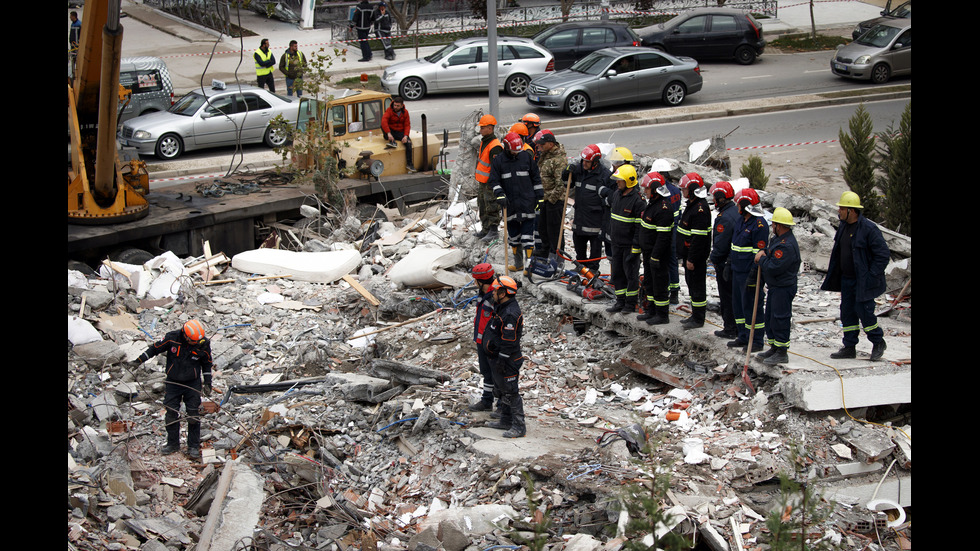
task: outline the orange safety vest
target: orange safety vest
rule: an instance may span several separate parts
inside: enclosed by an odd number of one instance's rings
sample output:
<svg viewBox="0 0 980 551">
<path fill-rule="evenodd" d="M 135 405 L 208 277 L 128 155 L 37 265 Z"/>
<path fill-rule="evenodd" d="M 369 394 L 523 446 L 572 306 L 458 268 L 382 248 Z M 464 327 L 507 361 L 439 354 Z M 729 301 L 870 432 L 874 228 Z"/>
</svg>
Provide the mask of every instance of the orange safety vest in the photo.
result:
<svg viewBox="0 0 980 551">
<path fill-rule="evenodd" d="M 496 137 L 481 149 L 475 173 L 475 177 L 478 182 L 485 185 L 489 180 L 491 165 L 490 152 L 496 147 L 501 146 L 500 142 Z"/>
</svg>

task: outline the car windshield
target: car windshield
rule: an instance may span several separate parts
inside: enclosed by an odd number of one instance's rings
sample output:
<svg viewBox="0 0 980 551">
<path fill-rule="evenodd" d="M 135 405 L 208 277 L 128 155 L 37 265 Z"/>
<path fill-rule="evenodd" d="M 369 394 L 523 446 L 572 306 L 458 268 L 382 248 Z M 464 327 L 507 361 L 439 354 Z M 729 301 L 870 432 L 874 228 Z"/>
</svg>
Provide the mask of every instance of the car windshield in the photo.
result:
<svg viewBox="0 0 980 551">
<path fill-rule="evenodd" d="M 877 25 L 866 32 L 854 41 L 862 45 L 882 48 L 887 46 L 901 31 L 902 29 L 885 25 Z"/>
<path fill-rule="evenodd" d="M 592 75 L 599 75 L 608 67 L 613 58 L 598 52 L 593 53 L 578 61 L 571 66 L 570 70 Z"/>
<path fill-rule="evenodd" d="M 459 48 L 454 44 L 448 44 L 436 52 L 424 58 L 427 61 L 431 63 L 436 63 L 440 61 Z"/>
<path fill-rule="evenodd" d="M 172 113 L 185 116 L 193 116 L 205 102 L 205 97 L 196 93 L 191 93 L 186 95 L 174 104 L 168 111 Z"/>
<path fill-rule="evenodd" d="M 894 17 L 903 18 L 911 18 L 911 3 L 907 2 L 899 6 L 889 14 Z"/>
</svg>

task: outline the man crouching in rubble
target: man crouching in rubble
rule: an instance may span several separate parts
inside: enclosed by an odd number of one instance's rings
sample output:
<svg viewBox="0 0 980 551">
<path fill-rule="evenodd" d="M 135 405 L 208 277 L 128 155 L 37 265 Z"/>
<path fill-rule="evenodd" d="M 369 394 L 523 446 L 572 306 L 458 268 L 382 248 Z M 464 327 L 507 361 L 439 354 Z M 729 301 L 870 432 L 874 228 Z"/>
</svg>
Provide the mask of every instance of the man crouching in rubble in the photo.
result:
<svg viewBox="0 0 980 551">
<path fill-rule="evenodd" d="M 523 324 L 521 309 L 516 299 L 517 283 L 513 278 L 506 276 L 498 276 L 492 288 L 497 305 L 492 319 L 487 327 L 482 340 L 489 359 L 495 386 L 501 395 L 501 420 L 488 424 L 490 428 L 506 430 L 502 436 L 506 438 L 517 438 L 525 436 L 526 432 L 525 418 L 522 399 L 519 393 L 518 380 L 519 372 L 524 359 L 521 353 L 521 343 Z"/>
<path fill-rule="evenodd" d="M 207 396 L 211 395 L 212 367 L 212 359 L 210 343 L 206 338 L 203 324 L 197 320 L 190 320 L 179 330 L 167 333 L 163 339 L 154 343 L 140 355 L 137 361 L 142 363 L 166 350 L 167 355 L 166 366 L 166 382 L 164 404 L 166 411 L 167 444 L 160 452 L 166 455 L 179 451 L 179 410 L 182 401 L 186 409 L 188 424 L 188 455 L 195 459 L 201 459 L 199 410 L 202 393 Z"/>
</svg>

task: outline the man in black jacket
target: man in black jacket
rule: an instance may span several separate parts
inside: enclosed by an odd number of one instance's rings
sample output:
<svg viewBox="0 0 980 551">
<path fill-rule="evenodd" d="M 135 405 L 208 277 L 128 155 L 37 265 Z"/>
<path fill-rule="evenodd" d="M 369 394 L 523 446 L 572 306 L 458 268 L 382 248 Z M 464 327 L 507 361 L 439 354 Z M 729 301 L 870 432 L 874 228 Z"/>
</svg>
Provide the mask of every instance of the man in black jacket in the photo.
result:
<svg viewBox="0 0 980 551">
<path fill-rule="evenodd" d="M 350 27 L 356 31 L 360 49 L 362 53 L 362 57 L 357 61 L 362 62 L 372 61 L 372 52 L 369 43 L 369 33 L 372 27 L 375 15 L 374 9 L 368 0 L 361 0 L 354 8 L 350 22 Z"/>
<path fill-rule="evenodd" d="M 182 402 L 185 406 L 188 423 L 188 456 L 197 459 L 201 458 L 200 445 L 200 422 L 198 417 L 202 394 L 211 395 L 212 369 L 213 363 L 209 341 L 205 337 L 204 325 L 198 320 L 190 320 L 179 330 L 167 333 L 163 339 L 152 344 L 137 360 L 140 364 L 161 353 L 166 352 L 166 383 L 164 403 L 166 414 L 167 445 L 160 451 L 164 454 L 171 454 L 179 451 L 179 431 L 180 427 L 179 410 Z"/>
<path fill-rule="evenodd" d="M 391 35 L 392 23 L 390 14 L 387 13 L 387 4 L 383 1 L 378 4 L 374 17 L 374 24 L 375 34 L 381 42 L 385 52 L 385 60 L 394 60 L 395 56 L 391 41 Z"/>
<path fill-rule="evenodd" d="M 676 247 L 679 258 L 685 266 L 685 278 L 691 302 L 692 315 L 681 322 L 685 329 L 699 328 L 704 325 L 707 303 L 706 280 L 706 268 L 711 246 L 711 214 L 706 200 L 707 190 L 700 175 L 693 172 L 685 175 L 680 182 L 680 187 L 687 202 L 677 229 Z"/>
<path fill-rule="evenodd" d="M 501 395 L 501 420 L 488 424 L 490 428 L 505 430 L 502 436 L 506 438 L 518 438 L 526 435 L 526 425 L 522 398 L 519 392 L 519 372 L 524 360 L 521 350 L 521 342 L 523 330 L 523 321 L 521 309 L 516 299 L 517 285 L 513 278 L 506 276 L 498 276 L 492 288 L 496 305 L 493 317 L 487 326 L 482 342 L 489 358 L 494 380 L 494 385 Z"/>
</svg>

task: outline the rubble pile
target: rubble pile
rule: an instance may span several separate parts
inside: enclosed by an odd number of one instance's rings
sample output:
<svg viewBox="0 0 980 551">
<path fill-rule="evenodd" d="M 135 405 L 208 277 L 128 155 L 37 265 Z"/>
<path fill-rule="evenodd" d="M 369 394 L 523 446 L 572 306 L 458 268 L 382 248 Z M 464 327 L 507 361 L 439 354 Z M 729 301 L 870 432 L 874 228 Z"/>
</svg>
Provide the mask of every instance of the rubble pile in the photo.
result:
<svg viewBox="0 0 980 551">
<path fill-rule="evenodd" d="M 802 412 L 785 403 L 773 374 L 755 373 L 755 394 L 741 384 L 742 363 L 700 339 L 675 331 L 626 331 L 581 312 L 581 295 L 574 300 L 527 282 L 518 296 L 524 315 L 524 365 L 520 383 L 528 419 L 528 437 L 507 442 L 489 427 L 490 415 L 466 409 L 483 391 L 473 346 L 472 285 L 425 289 L 396 284 L 388 277 L 394 266 L 420 246 L 459 249 L 455 267 L 439 269 L 464 276 L 479 261 L 502 262 L 501 247 L 483 248 L 472 235 L 473 205 L 450 214 L 444 208 L 389 221 L 358 219 L 353 215 L 303 222 L 305 251 L 358 250 L 357 277 L 317 283 L 243 273 L 223 262 L 188 273 L 203 260 L 163 256 L 141 266 L 102 266 L 98 274 L 69 271 L 68 296 L 69 327 L 69 547 L 77 549 L 483 549 L 546 540 L 545 549 L 620 549 L 629 541 L 653 537 L 628 523 L 639 496 L 667 476 L 670 488 L 657 498 L 670 519 L 666 528 L 710 549 L 770 549 L 770 511 L 787 523 L 798 521 L 799 502 L 780 490 L 780 474 L 811 481 L 825 492 L 810 505 L 829 509 L 827 517 L 804 528 L 809 542 L 847 549 L 902 549 L 910 547 L 910 522 L 891 485 L 910 503 L 910 403 L 850 411 Z M 157 452 L 164 443 L 163 358 L 134 363 L 148 344 L 193 318 L 207 325 L 215 362 L 214 393 L 202 406 L 202 462 Z M 777 194 L 763 200 L 809 213 L 797 226 L 798 238 L 810 257 L 809 273 L 801 274 L 796 317 L 833 316 L 835 298 L 820 292 L 815 270 L 834 230 L 826 205 L 801 205 Z M 827 348 L 839 343 L 839 327 L 795 325 L 794 338 Z M 655 367 L 663 376 L 651 379 L 631 368 L 635 363 Z M 872 490 L 877 511 L 864 506 Z"/>
</svg>

